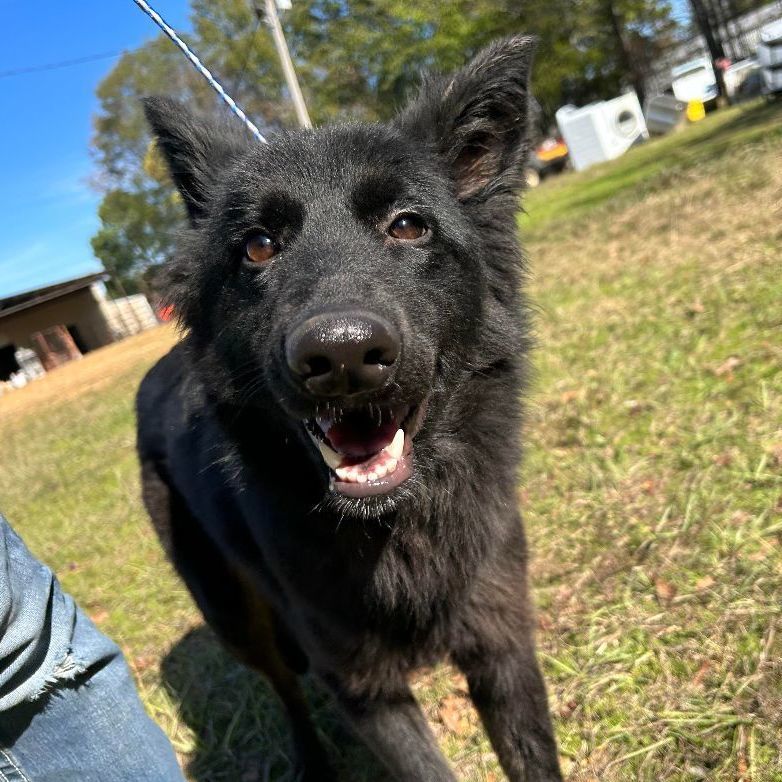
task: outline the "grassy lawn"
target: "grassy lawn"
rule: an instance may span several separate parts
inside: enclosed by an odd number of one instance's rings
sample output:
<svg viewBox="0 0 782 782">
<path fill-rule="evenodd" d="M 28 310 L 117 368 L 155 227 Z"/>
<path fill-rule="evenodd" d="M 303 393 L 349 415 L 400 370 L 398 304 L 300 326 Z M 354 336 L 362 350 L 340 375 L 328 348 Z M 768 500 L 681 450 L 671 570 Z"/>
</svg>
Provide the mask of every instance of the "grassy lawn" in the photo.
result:
<svg viewBox="0 0 782 782">
<path fill-rule="evenodd" d="M 539 610 L 539 641 L 567 777 L 574 782 L 676 781 L 767 782 L 782 780 L 782 201 L 782 109 L 756 105 L 722 112 L 679 134 L 638 147 L 616 162 L 552 180 L 529 195 L 521 225 L 530 258 L 532 296 L 537 314 L 536 378 L 528 400 L 527 457 L 518 492 L 534 551 L 533 577 Z M 124 647 L 149 710 L 169 734 L 192 780 L 201 782 L 289 781 L 287 737 L 278 706 L 265 685 L 222 653 L 164 559 L 140 506 L 134 449 L 132 398 L 141 375 L 176 337 L 163 328 L 86 357 L 21 391 L 0 398 L 0 505 L 36 554 L 49 563 L 98 624 Z M 446 666 L 420 675 L 414 687 L 444 748 L 466 781 L 503 779 L 457 676 Z M 342 730 L 327 700 L 311 687 L 323 732 L 343 761 L 345 780 L 378 780 L 370 762 Z"/>
</svg>

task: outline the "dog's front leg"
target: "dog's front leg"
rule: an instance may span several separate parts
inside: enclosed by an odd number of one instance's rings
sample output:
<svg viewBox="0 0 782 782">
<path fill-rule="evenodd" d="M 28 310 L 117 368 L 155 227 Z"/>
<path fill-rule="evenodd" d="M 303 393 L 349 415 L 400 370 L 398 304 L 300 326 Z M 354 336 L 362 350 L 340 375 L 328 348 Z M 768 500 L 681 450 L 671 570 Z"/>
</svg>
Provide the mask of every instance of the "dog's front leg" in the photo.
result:
<svg viewBox="0 0 782 782">
<path fill-rule="evenodd" d="M 510 782 L 561 782 L 556 743 L 550 719 L 544 682 L 536 660 L 531 636 L 501 649 L 493 649 L 482 643 L 471 644 L 469 650 L 462 650 L 454 655 L 455 661 L 467 677 L 472 699 L 480 715 L 495 751 Z"/>
<path fill-rule="evenodd" d="M 355 732 L 386 767 L 394 779 L 400 782 L 455 782 L 456 778 L 438 747 L 421 710 L 406 683 L 390 688 L 386 687 L 381 695 L 364 696 L 349 692 L 331 679 L 330 686 Z"/>
</svg>

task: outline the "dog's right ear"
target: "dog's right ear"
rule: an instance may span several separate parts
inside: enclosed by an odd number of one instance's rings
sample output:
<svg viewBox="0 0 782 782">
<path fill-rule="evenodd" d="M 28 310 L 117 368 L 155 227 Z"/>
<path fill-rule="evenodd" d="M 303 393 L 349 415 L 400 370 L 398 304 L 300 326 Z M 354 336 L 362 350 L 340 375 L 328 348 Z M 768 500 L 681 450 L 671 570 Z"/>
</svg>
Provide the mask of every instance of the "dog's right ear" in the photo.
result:
<svg viewBox="0 0 782 782">
<path fill-rule="evenodd" d="M 395 120 L 412 137 L 430 143 L 447 164 L 455 184 L 458 197 L 464 202 L 473 199 L 485 200 L 498 193 L 519 193 L 523 180 L 523 165 L 528 151 L 529 113 L 529 80 L 536 39 L 524 36 L 515 36 L 497 41 L 479 52 L 469 63 L 446 78 L 434 76 L 425 81 L 418 96 Z"/>
<path fill-rule="evenodd" d="M 165 97 L 150 97 L 142 99 L 144 110 L 158 146 L 166 161 L 172 178 L 184 201 L 191 223 L 195 223 L 202 216 L 206 195 L 218 171 L 240 152 L 243 141 L 231 129 L 216 125 L 195 116 L 181 102 Z"/>
</svg>

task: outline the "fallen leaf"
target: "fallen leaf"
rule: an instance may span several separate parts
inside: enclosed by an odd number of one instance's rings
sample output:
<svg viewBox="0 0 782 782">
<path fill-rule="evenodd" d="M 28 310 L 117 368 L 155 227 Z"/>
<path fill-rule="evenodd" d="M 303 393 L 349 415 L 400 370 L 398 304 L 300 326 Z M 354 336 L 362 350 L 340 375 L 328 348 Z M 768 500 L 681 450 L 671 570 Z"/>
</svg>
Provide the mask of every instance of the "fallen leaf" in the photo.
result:
<svg viewBox="0 0 782 782">
<path fill-rule="evenodd" d="M 770 458 L 771 464 L 775 467 L 782 467 L 782 442 L 774 443 L 770 446 L 768 450 Z"/>
<path fill-rule="evenodd" d="M 154 663 L 154 658 L 149 656 L 139 655 L 132 658 L 133 669 L 137 672 L 141 672 L 151 667 Z"/>
<path fill-rule="evenodd" d="M 557 590 L 556 595 L 556 599 L 559 604 L 567 602 L 571 599 L 574 594 L 574 589 L 566 585 L 561 585 Z"/>
<path fill-rule="evenodd" d="M 90 619 L 97 625 L 99 625 L 106 621 L 109 617 L 109 612 L 105 609 L 99 609 L 89 614 Z"/>
<path fill-rule="evenodd" d="M 577 707 L 578 703 L 575 699 L 571 699 L 562 704 L 559 710 L 559 715 L 562 719 L 566 719 L 570 717 Z"/>
<path fill-rule="evenodd" d="M 642 482 L 640 486 L 641 491 L 645 494 L 650 495 L 654 494 L 657 486 L 656 480 L 649 479 Z"/>
<path fill-rule="evenodd" d="M 705 311 L 705 308 L 702 302 L 698 298 L 692 302 L 685 306 L 685 312 L 688 316 L 692 317 Z"/>
<path fill-rule="evenodd" d="M 733 460 L 733 455 L 729 452 L 726 451 L 713 457 L 713 462 L 719 466 L 725 467 L 730 466 Z"/>
<path fill-rule="evenodd" d="M 723 376 L 729 380 L 733 378 L 733 371 L 739 367 L 743 362 L 738 356 L 730 356 L 718 367 L 714 371 L 717 376 Z"/>
<path fill-rule="evenodd" d="M 468 716 L 468 704 L 465 698 L 455 695 L 450 695 L 444 698 L 439 708 L 439 717 L 441 721 L 449 731 L 458 735 L 463 736 L 470 732 L 470 728 Z"/>
<path fill-rule="evenodd" d="M 729 520 L 730 524 L 736 527 L 744 526 L 751 518 L 751 514 L 745 511 L 741 510 L 736 510 L 731 516 Z"/>
<path fill-rule="evenodd" d="M 697 590 L 701 591 L 709 589 L 716 583 L 714 578 L 710 574 L 697 580 L 695 585 Z"/>
<path fill-rule="evenodd" d="M 632 414 L 637 414 L 643 411 L 647 406 L 642 402 L 638 400 L 633 399 L 627 400 L 624 403 L 625 408 Z"/>
<path fill-rule="evenodd" d="M 693 684 L 696 686 L 700 686 L 705 678 L 711 667 L 709 660 L 705 660 L 701 665 L 693 678 Z"/>
<path fill-rule="evenodd" d="M 655 592 L 660 603 L 667 604 L 671 602 L 676 595 L 677 591 L 674 585 L 660 578 L 655 578 Z"/>
<path fill-rule="evenodd" d="M 460 694 L 469 695 L 469 686 L 466 677 L 461 673 L 454 673 L 451 678 L 453 691 Z"/>
</svg>

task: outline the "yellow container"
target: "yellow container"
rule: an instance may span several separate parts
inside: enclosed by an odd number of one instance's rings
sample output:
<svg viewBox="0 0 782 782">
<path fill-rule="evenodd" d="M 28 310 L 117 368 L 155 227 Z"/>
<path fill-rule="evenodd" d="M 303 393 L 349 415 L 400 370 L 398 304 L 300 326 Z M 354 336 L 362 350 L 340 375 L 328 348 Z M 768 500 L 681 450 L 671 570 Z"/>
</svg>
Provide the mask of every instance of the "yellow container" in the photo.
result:
<svg viewBox="0 0 782 782">
<path fill-rule="evenodd" d="M 703 101 L 697 100 L 690 100 L 687 105 L 686 116 L 690 122 L 697 122 L 703 119 L 706 115 L 705 109 Z"/>
</svg>

